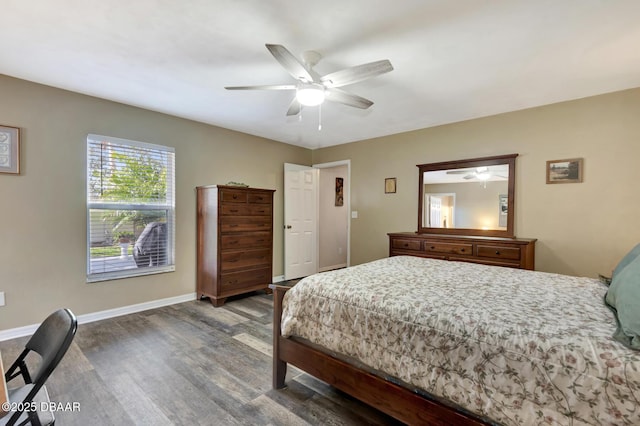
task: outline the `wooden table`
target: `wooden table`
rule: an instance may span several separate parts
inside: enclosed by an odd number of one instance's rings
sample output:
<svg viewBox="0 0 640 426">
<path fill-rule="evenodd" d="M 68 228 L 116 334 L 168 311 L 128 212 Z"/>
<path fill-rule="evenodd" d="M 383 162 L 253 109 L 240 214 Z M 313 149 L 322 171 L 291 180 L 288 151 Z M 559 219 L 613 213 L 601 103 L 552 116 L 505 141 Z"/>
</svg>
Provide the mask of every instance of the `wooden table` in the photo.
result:
<svg viewBox="0 0 640 426">
<path fill-rule="evenodd" d="M 7 414 L 7 412 L 2 409 L 1 405 L 7 402 L 8 402 L 8 398 L 7 389 L 5 378 L 4 367 L 3 369 L 1 354 L 0 355 L 0 373 L 2 377 L 0 380 L 0 418 Z"/>
</svg>

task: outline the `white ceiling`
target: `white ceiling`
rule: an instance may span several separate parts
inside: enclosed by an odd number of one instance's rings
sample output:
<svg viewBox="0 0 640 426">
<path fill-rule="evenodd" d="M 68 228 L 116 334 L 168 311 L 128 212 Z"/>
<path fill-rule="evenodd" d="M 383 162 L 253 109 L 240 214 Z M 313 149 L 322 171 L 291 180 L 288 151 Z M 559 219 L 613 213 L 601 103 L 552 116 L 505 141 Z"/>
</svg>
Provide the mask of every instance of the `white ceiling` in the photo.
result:
<svg viewBox="0 0 640 426">
<path fill-rule="evenodd" d="M 0 73 L 309 148 L 329 146 L 640 86 L 640 0 L 346 0 L 304 1 L 270 0 L 0 0 L 2 34 L 0 38 Z M 284 116 L 294 93 L 281 91 L 225 91 L 223 86 L 291 83 L 295 82 L 264 47 L 265 43 L 282 44 L 298 57 L 306 50 L 318 50 L 324 57 L 314 69 L 321 74 L 380 59 L 389 59 L 396 70 L 370 80 L 342 88 L 376 102 L 367 111 L 327 102 L 322 107 L 322 131 L 318 131 L 318 107 L 304 109 L 302 120 Z"/>
</svg>

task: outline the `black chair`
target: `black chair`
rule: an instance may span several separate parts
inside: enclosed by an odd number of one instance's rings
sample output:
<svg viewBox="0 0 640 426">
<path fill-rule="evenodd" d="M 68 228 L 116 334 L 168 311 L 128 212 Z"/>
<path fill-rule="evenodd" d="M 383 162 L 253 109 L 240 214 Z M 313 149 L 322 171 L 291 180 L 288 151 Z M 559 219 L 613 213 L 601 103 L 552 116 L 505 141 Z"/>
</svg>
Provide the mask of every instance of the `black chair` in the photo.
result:
<svg viewBox="0 0 640 426">
<path fill-rule="evenodd" d="M 48 406 L 50 401 L 46 388 L 44 384 L 67 351 L 75 335 L 77 328 L 77 320 L 74 314 L 68 309 L 60 309 L 46 318 L 27 343 L 24 350 L 6 372 L 5 377 L 8 387 L 10 381 L 20 376 L 23 378 L 25 385 L 8 390 L 9 402 L 23 410 L 13 411 L 0 419 L 0 425 L 4 426 L 23 425 L 29 424 L 37 426 L 55 425 L 55 417 L 49 409 L 41 410 Z M 27 367 L 26 357 L 33 351 L 42 357 L 33 375 Z M 30 410 L 33 406 L 37 410 Z"/>
</svg>

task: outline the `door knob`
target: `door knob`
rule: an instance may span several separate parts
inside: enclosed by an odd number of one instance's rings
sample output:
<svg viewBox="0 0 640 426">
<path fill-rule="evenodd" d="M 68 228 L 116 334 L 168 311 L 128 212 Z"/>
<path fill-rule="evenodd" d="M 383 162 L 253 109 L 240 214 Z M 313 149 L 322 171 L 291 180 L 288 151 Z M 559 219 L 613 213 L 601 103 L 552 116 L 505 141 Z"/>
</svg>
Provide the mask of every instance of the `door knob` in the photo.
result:
<svg viewBox="0 0 640 426">
<path fill-rule="evenodd" d="M 285 227 L 286 229 L 290 229 L 293 227 L 290 225 L 286 225 Z"/>
</svg>

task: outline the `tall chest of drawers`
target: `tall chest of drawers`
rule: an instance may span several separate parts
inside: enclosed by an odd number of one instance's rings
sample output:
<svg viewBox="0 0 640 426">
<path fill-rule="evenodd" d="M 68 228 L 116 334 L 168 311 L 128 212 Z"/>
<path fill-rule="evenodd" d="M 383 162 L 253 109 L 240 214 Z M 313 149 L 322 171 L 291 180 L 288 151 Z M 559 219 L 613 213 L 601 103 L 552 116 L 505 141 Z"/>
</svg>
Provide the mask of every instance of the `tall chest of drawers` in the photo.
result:
<svg viewBox="0 0 640 426">
<path fill-rule="evenodd" d="M 276 190 L 238 187 L 234 186 L 213 185 L 196 187 L 197 195 L 197 294 L 199 298 L 208 297 L 214 306 L 222 306 L 227 297 L 262 289 L 267 290 L 272 280 L 273 236 L 273 194 Z"/>
<path fill-rule="evenodd" d="M 455 261 L 460 261 L 533 270 L 535 265 L 535 245 L 536 239 L 485 237 L 457 236 L 410 233 L 389 233 L 389 256 L 406 255 Z"/>
</svg>

